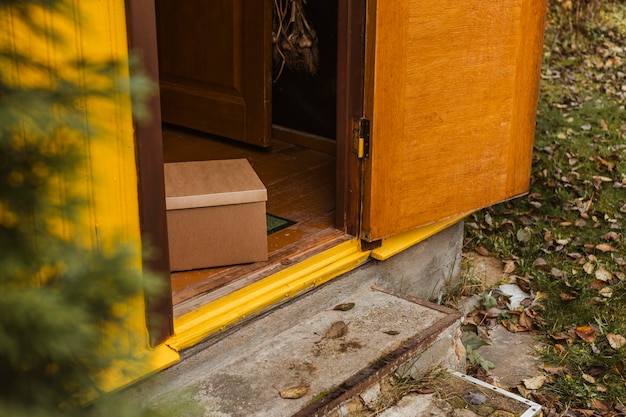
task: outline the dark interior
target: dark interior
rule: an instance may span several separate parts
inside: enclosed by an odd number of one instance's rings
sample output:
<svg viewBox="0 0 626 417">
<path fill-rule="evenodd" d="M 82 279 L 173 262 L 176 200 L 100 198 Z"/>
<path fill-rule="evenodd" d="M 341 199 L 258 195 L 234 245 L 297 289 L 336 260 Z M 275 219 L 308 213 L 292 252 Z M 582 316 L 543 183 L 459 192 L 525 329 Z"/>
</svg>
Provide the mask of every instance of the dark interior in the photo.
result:
<svg viewBox="0 0 626 417">
<path fill-rule="evenodd" d="M 337 75 L 336 71 L 337 61 L 337 0 L 316 0 L 305 3 L 306 18 L 318 34 L 319 66 L 317 74 L 313 75 L 302 72 L 295 72 L 285 67 L 280 75 L 273 85 L 273 124 L 331 139 L 336 139 L 336 83 Z M 274 71 L 275 78 L 278 71 Z"/>
</svg>

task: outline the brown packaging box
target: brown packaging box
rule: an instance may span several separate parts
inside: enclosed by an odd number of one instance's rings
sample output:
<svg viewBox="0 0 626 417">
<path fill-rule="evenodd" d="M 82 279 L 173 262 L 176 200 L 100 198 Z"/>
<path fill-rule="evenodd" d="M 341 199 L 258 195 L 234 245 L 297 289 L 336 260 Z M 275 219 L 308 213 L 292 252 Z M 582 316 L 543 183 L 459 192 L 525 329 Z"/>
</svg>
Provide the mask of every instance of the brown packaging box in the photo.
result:
<svg viewBox="0 0 626 417">
<path fill-rule="evenodd" d="M 170 267 L 172 271 L 178 271 L 261 261 L 267 261 L 268 255 L 266 225 L 266 208 L 267 190 L 246 159 L 221 160 L 165 163 L 165 186 L 170 258 Z"/>
</svg>

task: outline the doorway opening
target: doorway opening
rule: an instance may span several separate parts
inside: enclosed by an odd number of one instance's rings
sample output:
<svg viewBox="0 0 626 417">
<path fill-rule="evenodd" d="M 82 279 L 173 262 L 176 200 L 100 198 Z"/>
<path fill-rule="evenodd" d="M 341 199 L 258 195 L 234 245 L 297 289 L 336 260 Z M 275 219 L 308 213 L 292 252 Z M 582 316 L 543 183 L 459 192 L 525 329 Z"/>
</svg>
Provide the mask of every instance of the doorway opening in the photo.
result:
<svg viewBox="0 0 626 417">
<path fill-rule="evenodd" d="M 321 0 L 305 3 L 307 17 L 317 32 L 319 41 L 319 68 L 315 75 L 296 72 L 285 68 L 272 85 L 272 99 L 271 138 L 267 147 L 255 146 L 211 133 L 211 128 L 204 128 L 205 132 L 185 126 L 165 123 L 163 127 L 163 153 L 165 162 L 244 158 L 248 160 L 268 190 L 267 213 L 290 220 L 293 224 L 268 235 L 269 260 L 264 262 L 177 272 L 171 274 L 173 311 L 177 317 L 332 247 L 350 238 L 336 223 L 337 207 L 343 207 L 343 202 L 338 202 L 337 182 L 338 165 L 343 164 L 337 149 L 348 139 L 341 134 L 337 135 L 337 28 L 338 0 Z M 170 65 L 167 52 L 160 54 L 160 64 L 166 73 Z M 161 30 L 158 34 L 159 44 L 171 42 L 168 31 Z M 158 13 L 161 1 L 157 1 L 157 19 L 164 19 Z M 168 106 L 162 102 L 164 113 L 168 111 Z M 218 49 L 230 46 L 227 41 L 225 46 L 213 47 Z M 167 94 L 162 94 L 162 100 L 168 100 Z M 167 114 L 163 114 L 163 121 L 168 120 Z M 156 28 L 164 27 L 161 21 Z"/>
</svg>

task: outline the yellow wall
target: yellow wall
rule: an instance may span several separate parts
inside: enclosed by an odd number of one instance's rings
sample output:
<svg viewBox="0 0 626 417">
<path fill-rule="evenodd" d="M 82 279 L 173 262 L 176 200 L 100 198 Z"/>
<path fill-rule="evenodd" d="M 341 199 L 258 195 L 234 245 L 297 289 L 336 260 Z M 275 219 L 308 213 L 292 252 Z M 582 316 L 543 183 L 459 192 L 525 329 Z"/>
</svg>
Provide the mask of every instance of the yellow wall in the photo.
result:
<svg viewBox="0 0 626 417">
<path fill-rule="evenodd" d="M 133 267 L 141 269 L 141 242 L 139 220 L 137 178 L 134 137 L 130 95 L 120 95 L 114 100 L 90 99 L 84 103 L 85 123 L 96 127 L 97 136 L 90 138 L 77 138 L 85 142 L 87 158 L 84 162 L 82 173 L 71 186 L 73 190 L 67 190 L 68 184 L 59 183 L 59 193 L 76 192 L 88 197 L 90 204 L 84 214 L 83 230 L 69 230 L 68 225 L 61 225 L 60 232 L 73 239 L 80 238 L 93 247 L 106 248 L 121 244 L 137 249 Z M 48 67 L 57 69 L 81 85 L 106 82 L 125 82 L 129 73 L 121 74 L 118 80 L 92 79 L 87 72 L 73 69 L 65 64 L 69 60 L 90 60 L 97 61 L 116 60 L 127 61 L 128 55 L 124 0 L 73 0 L 66 3 L 70 6 L 61 13 L 50 13 L 37 9 L 31 14 L 35 21 L 42 24 L 50 34 L 62 36 L 63 42 L 52 42 L 49 37 L 39 36 L 27 28 L 12 10 L 0 12 L 0 43 L 11 45 L 20 52 L 31 56 Z M 126 334 L 116 335 L 117 340 L 126 341 L 128 348 L 134 352 L 147 350 L 148 343 L 144 301 L 143 297 L 121 307 L 131 317 Z M 21 85 L 36 85 L 48 82 L 44 72 L 27 71 L 17 63 L 9 72 L 12 81 Z M 179 358 L 162 347 L 151 352 L 148 368 L 156 369 Z M 112 374 L 107 377 L 107 386 L 118 386 L 125 381 L 120 380 L 121 376 Z M 146 368 L 137 372 L 145 373 Z"/>
<path fill-rule="evenodd" d="M 85 234 L 89 244 L 95 247 L 106 247 L 113 243 L 130 244 L 139 250 L 141 243 L 140 239 L 136 168 L 133 129 L 129 95 L 119 95 L 114 99 L 91 99 L 78 104 L 84 108 L 84 124 L 95 127 L 97 135 L 73 138 L 84 142 L 87 156 L 81 175 L 73 186 L 91 201 L 86 214 L 83 233 L 72 233 L 72 237 Z M 36 22 L 44 26 L 49 35 L 62 37 L 62 42 L 51 41 L 50 36 L 41 36 L 26 27 L 14 11 L 0 13 L 1 25 L 0 42 L 10 44 L 20 53 L 30 56 L 46 67 L 58 70 L 66 77 L 81 85 L 91 85 L 98 83 L 126 82 L 127 74 L 121 74 L 119 80 L 94 77 L 90 71 L 82 71 L 66 64 L 70 61 L 82 60 L 95 61 L 119 60 L 126 62 L 128 55 L 123 0 L 97 0 L 83 1 L 75 0 L 69 3 L 72 7 L 61 14 L 53 14 L 34 8 L 30 14 Z M 17 63 L 9 70 L 13 82 L 20 85 L 35 86 L 50 83 L 45 71 L 37 71 Z M 141 266 L 141 258 L 137 256 L 137 266 Z M 63 193 L 63 184 L 59 184 L 60 192 Z M 72 141 L 72 136 L 68 134 L 67 139 Z"/>
</svg>

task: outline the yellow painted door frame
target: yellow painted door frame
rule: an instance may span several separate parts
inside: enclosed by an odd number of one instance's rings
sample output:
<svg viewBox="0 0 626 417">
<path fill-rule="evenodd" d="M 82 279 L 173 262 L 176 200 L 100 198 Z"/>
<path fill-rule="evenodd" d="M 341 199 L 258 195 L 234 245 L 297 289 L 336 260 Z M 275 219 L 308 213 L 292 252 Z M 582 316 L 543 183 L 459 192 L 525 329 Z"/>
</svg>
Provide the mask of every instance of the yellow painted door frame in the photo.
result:
<svg viewBox="0 0 626 417">
<path fill-rule="evenodd" d="M 381 246 L 372 251 L 362 249 L 360 239 L 355 238 L 351 240 L 229 295 L 197 309 L 173 321 L 173 336 L 164 343 L 177 351 L 192 346 L 207 337 L 232 325 L 334 278 L 357 267 L 371 257 L 380 260 L 384 260 L 448 227 L 461 220 L 462 215 L 415 230 L 384 239 Z M 141 209 L 143 222 L 161 212 L 164 220 L 165 209 L 157 206 L 164 199 L 157 194 L 164 191 L 154 184 L 162 183 L 162 150 L 160 146 L 160 110 L 158 98 L 151 103 L 153 118 L 148 125 L 137 124 L 137 148 L 140 188 L 142 193 L 153 190 L 149 201 L 155 204 Z M 158 80 L 157 57 L 154 26 L 149 25 L 154 13 L 153 1 L 139 1 L 127 1 L 127 13 L 129 21 L 128 34 L 131 46 L 139 46 L 138 52 L 148 73 Z M 167 234 L 160 220 L 152 218 L 146 225 L 152 232 L 156 231 L 158 246 L 167 251 Z M 161 306 L 161 310 L 154 311 L 148 306 L 148 316 L 154 314 L 160 317 L 171 313 L 171 299 Z M 351 67 L 362 66 L 362 57 L 352 56 Z M 352 3 L 344 1 L 344 20 Z M 360 110 L 362 104 L 362 96 L 359 103 L 353 98 L 351 104 Z M 346 36 L 346 44 L 341 46 L 347 49 L 355 47 Z M 169 265 L 161 262 L 160 271 L 169 271 Z M 351 166 L 349 175 L 357 175 L 358 168 Z M 346 112 L 345 128 L 350 129 L 349 116 Z M 343 73 L 345 80 L 350 80 L 351 74 Z M 149 176 L 142 173 L 144 169 L 148 171 Z M 351 149 L 346 152 L 352 158 Z M 148 198 L 144 195 L 139 200 Z"/>
</svg>

